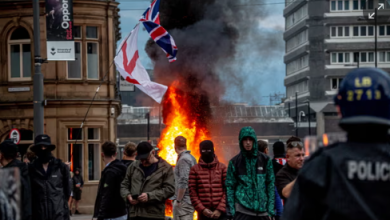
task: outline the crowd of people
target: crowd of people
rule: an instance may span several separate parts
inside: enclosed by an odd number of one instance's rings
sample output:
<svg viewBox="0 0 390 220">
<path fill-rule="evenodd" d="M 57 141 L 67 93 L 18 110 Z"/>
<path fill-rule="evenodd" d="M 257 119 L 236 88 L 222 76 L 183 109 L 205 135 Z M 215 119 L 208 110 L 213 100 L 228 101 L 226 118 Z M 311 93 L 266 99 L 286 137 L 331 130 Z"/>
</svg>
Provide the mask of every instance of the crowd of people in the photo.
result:
<svg viewBox="0 0 390 220">
<path fill-rule="evenodd" d="M 307 158 L 302 140 L 298 137 L 290 137 L 285 144 L 280 141 L 273 143 L 273 159 L 269 155 L 268 143 L 258 139 L 254 129 L 250 127 L 243 127 L 239 134 L 239 146 L 240 152 L 225 165 L 218 160 L 213 142 L 209 140 L 201 141 L 199 148 L 200 157 L 198 162 L 187 148 L 187 139 L 182 136 L 175 137 L 174 144 L 178 159 L 174 167 L 157 155 L 157 150 L 148 142 L 128 143 L 125 147 L 123 160 L 117 160 L 117 145 L 111 142 L 105 142 L 101 148 L 104 167 L 99 184 L 93 217 L 99 220 L 162 220 L 166 218 L 165 208 L 167 200 L 173 200 L 173 220 L 192 220 L 196 210 L 199 220 L 246 220 L 295 219 L 299 220 L 322 219 L 390 219 L 390 213 L 387 209 L 387 199 L 390 194 L 388 185 L 390 166 L 389 130 L 390 126 L 390 78 L 387 73 L 378 69 L 362 68 L 351 72 L 344 80 L 334 101 L 341 115 L 340 126 L 347 132 L 348 140 L 344 143 L 336 143 L 318 150 Z M 22 207 L 23 219 L 68 220 L 70 214 L 68 202 L 72 192 L 77 209 L 83 185 L 79 169 L 71 180 L 69 167 L 50 153 L 55 149 L 47 135 L 38 135 L 31 149 L 38 158 L 27 165 L 15 159 L 17 154 L 17 146 L 9 139 L 0 144 L 0 162 L 4 168 L 17 167 L 21 170 L 22 188 Z"/>
</svg>

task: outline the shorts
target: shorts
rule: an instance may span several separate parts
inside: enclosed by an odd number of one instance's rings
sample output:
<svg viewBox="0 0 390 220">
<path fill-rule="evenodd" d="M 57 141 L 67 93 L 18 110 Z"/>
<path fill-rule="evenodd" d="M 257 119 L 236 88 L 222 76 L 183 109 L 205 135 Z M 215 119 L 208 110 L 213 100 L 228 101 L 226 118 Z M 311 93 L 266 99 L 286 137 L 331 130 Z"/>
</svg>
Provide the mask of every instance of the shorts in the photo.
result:
<svg viewBox="0 0 390 220">
<path fill-rule="evenodd" d="M 74 190 L 73 195 L 73 199 L 75 199 L 77 201 L 81 200 L 81 196 L 82 192 L 81 190 Z"/>
</svg>

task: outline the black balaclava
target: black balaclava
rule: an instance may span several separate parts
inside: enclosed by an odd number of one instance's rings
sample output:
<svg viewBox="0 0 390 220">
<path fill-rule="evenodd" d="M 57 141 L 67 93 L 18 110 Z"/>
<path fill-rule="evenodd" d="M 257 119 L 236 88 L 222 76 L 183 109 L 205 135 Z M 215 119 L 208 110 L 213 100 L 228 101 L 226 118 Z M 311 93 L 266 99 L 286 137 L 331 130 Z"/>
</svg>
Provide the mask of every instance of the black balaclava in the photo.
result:
<svg viewBox="0 0 390 220">
<path fill-rule="evenodd" d="M 47 149 L 44 150 L 40 149 L 35 152 L 37 156 L 39 161 L 44 164 L 49 162 L 52 158 L 51 150 Z"/>
<path fill-rule="evenodd" d="M 215 154 L 214 153 L 214 146 L 212 141 L 207 140 L 200 142 L 200 149 L 201 159 L 206 163 L 210 163 L 214 161 Z M 204 151 L 206 152 L 201 152 Z"/>
</svg>

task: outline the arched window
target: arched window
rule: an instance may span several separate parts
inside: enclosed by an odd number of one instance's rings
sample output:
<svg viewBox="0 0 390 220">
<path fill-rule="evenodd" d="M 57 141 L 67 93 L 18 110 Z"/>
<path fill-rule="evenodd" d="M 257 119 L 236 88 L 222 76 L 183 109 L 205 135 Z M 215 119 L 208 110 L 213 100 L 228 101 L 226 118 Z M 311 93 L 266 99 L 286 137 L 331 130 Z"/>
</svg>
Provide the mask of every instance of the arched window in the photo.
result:
<svg viewBox="0 0 390 220">
<path fill-rule="evenodd" d="M 13 31 L 9 39 L 8 43 L 8 47 L 9 55 L 8 53 L 9 61 L 9 81 L 18 81 L 31 80 L 32 65 L 31 60 L 31 42 L 29 34 L 25 28 L 19 27 Z"/>
</svg>

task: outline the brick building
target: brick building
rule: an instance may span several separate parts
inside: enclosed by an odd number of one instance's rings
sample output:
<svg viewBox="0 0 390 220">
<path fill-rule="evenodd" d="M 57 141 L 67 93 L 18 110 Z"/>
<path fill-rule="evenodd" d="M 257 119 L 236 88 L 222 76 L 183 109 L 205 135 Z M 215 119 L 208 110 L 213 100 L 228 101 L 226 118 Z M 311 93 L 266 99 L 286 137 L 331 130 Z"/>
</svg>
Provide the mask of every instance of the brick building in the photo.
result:
<svg viewBox="0 0 390 220">
<path fill-rule="evenodd" d="M 44 118 L 44 132 L 50 136 L 57 147 L 53 154 L 64 161 L 70 161 L 73 154 L 72 168 L 80 167 L 85 181 L 80 211 L 86 213 L 92 213 L 100 176 L 103 166 L 100 154 L 100 145 L 107 140 L 116 141 L 116 118 L 121 112 L 121 103 L 117 92 L 115 66 L 109 66 L 115 55 L 116 44 L 120 37 L 119 28 L 118 2 L 112 1 L 88 0 L 74 0 L 74 30 L 76 61 L 52 61 L 42 64 L 42 71 L 44 78 L 44 97 L 45 101 Z M 34 64 L 33 17 L 32 0 L 1 0 L 0 5 L 0 141 L 4 141 L 11 129 L 16 128 L 21 131 L 22 140 L 20 144 L 20 153 L 24 155 L 28 146 L 33 143 L 33 86 Z M 45 1 L 40 1 L 40 30 L 41 56 L 46 59 L 46 24 Z M 92 99 L 100 83 L 102 84 L 81 131 L 80 127 Z"/>
</svg>

